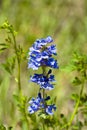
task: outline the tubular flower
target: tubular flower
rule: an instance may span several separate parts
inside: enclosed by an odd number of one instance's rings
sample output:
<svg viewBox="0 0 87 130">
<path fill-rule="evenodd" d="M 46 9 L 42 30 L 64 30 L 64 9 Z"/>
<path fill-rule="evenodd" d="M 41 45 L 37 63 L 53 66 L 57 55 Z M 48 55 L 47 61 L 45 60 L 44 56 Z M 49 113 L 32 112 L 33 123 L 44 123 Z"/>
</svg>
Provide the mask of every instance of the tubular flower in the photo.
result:
<svg viewBox="0 0 87 130">
<path fill-rule="evenodd" d="M 53 114 L 53 109 L 55 111 L 56 110 L 56 106 L 54 104 L 52 105 L 48 105 L 47 106 L 46 101 L 50 99 L 50 96 L 46 97 L 45 99 L 41 97 L 41 93 L 38 93 L 38 97 L 35 99 L 36 98 L 32 98 L 29 102 L 30 106 L 28 108 L 28 112 L 29 110 L 30 114 L 32 114 L 37 111 L 41 109 L 45 110 L 45 112 L 48 116 L 48 114 L 51 115 Z"/>
<path fill-rule="evenodd" d="M 52 55 L 56 55 L 56 49 L 55 45 L 53 45 L 47 46 L 50 44 L 47 44 L 53 42 L 53 40 L 50 36 L 46 37 L 48 38 L 36 40 L 33 45 L 30 49 L 29 56 L 28 68 L 33 68 L 31 69 L 36 70 L 40 67 L 43 66 L 47 66 L 52 68 L 56 68 L 54 69 L 58 68 L 58 64 L 56 60 L 53 58 L 52 59 Z"/>
<path fill-rule="evenodd" d="M 38 84 L 39 86 L 40 84 L 40 88 L 47 89 L 48 90 L 52 90 L 54 88 L 52 84 L 49 82 L 54 82 L 55 81 L 54 76 L 55 75 L 50 75 L 49 77 L 45 76 L 42 74 L 34 74 L 34 76 L 31 76 L 30 80 L 33 82 Z"/>
<path fill-rule="evenodd" d="M 56 110 L 56 106 L 54 104 L 52 105 L 48 105 L 46 108 L 46 113 L 50 115 L 53 115 L 53 109 L 55 111 Z"/>
<path fill-rule="evenodd" d="M 46 69 L 47 67 L 56 69 L 59 68 L 57 61 L 58 60 L 56 60 L 51 56 L 55 55 L 53 56 L 57 55 L 56 50 L 56 45 L 50 43 L 54 42 L 53 41 L 53 40 L 49 35 L 47 38 L 44 38 L 36 40 L 30 49 L 29 53 L 27 54 L 29 54 L 28 63 L 28 68 L 32 68 L 34 70 L 38 70 L 40 66 L 42 69 L 42 73 L 40 74 L 35 73 L 33 76 L 30 76 L 30 81 L 35 83 L 39 85 L 40 89 L 39 87 L 39 92 L 37 97 L 36 98 L 32 98 L 29 102 L 30 106 L 29 104 L 28 110 L 30 114 L 32 114 L 38 111 L 38 110 L 42 110 L 42 112 L 43 112 L 47 115 L 53 115 L 53 111 L 57 110 L 56 109 L 56 108 L 55 104 L 48 104 L 48 102 L 46 101 L 50 100 L 50 96 L 48 96 L 44 93 L 46 92 L 44 91 L 51 90 L 54 88 L 53 82 L 55 82 L 55 78 L 53 74 L 50 73 L 52 73 L 52 69 L 49 69 L 46 73 Z"/>
</svg>

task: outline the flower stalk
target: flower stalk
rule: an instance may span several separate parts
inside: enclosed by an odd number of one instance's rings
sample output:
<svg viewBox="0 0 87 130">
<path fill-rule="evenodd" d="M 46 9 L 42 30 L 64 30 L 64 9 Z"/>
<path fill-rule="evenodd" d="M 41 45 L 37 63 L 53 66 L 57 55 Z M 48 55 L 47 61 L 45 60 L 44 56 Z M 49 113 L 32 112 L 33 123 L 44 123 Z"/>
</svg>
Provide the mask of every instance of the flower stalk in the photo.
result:
<svg viewBox="0 0 87 130">
<path fill-rule="evenodd" d="M 13 38 L 14 45 L 15 53 L 17 58 L 18 70 L 18 89 L 20 93 L 21 91 L 21 76 L 20 71 L 21 73 L 20 68 L 20 63 L 21 65 L 20 61 L 21 63 L 21 58 L 18 51 L 17 46 L 17 45 L 14 32 L 13 30 L 10 30 Z"/>
<path fill-rule="evenodd" d="M 55 69 L 59 68 L 58 67 L 57 59 L 56 61 L 52 56 L 52 55 L 56 55 L 56 46 L 54 44 L 49 46 L 50 43 L 54 41 L 53 40 L 49 35 L 47 38 L 41 39 L 36 40 L 33 45 L 30 49 L 29 56 L 28 60 L 29 60 L 28 64 L 28 68 L 32 68 L 34 70 L 38 70 L 40 66 L 41 68 L 42 66 L 42 74 L 36 74 L 36 73 L 32 76 L 30 77 L 30 81 L 31 81 L 39 85 L 40 87 L 39 92 L 37 98 L 32 98 L 29 102 L 30 106 L 28 108 L 28 112 L 29 110 L 30 114 L 32 114 L 37 111 L 39 110 L 43 111 L 41 112 L 47 115 L 51 115 L 53 114 L 53 110 L 56 110 L 56 108 L 55 104 L 50 104 L 50 106 L 47 102 L 49 99 L 50 101 L 50 96 L 46 96 L 45 94 L 47 90 L 52 90 L 54 87 L 52 83 L 50 83 L 55 81 L 54 77 L 55 76 L 51 74 L 52 72 L 52 70 L 51 69 L 47 70 L 47 73 L 46 71 L 47 67 L 53 68 Z"/>
</svg>

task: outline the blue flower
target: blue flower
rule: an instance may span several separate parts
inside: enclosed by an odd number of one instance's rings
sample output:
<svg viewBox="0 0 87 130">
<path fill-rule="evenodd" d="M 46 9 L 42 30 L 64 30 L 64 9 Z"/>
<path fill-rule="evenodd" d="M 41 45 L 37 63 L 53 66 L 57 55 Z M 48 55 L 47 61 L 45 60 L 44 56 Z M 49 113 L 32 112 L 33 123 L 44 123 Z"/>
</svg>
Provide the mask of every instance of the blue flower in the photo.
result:
<svg viewBox="0 0 87 130">
<path fill-rule="evenodd" d="M 56 46 L 54 45 L 47 46 L 46 47 L 47 43 L 51 43 L 53 40 L 50 36 L 44 39 L 39 39 L 35 41 L 33 45 L 30 49 L 29 56 L 28 60 L 29 60 L 28 64 L 28 68 L 33 68 L 31 69 L 36 70 L 41 66 L 47 66 L 53 68 L 58 68 L 58 66 L 57 62 L 53 57 L 52 59 L 52 55 L 56 55 Z"/>
<path fill-rule="evenodd" d="M 37 111 L 41 108 L 42 108 L 42 103 L 41 105 L 42 100 L 43 100 L 41 96 L 40 95 L 42 94 L 39 93 L 37 98 L 35 98 L 37 99 L 33 98 L 29 101 L 30 107 L 29 105 L 28 110 L 30 113 L 31 114 Z"/>
<path fill-rule="evenodd" d="M 48 105 L 46 108 L 46 113 L 50 115 L 53 115 L 53 109 L 55 111 L 56 110 L 56 106 L 54 104 L 52 105 Z"/>
<path fill-rule="evenodd" d="M 54 54 L 54 55 L 58 54 L 56 52 L 56 45 L 52 45 L 47 47 L 47 51 L 49 54 L 50 55 Z"/>
<path fill-rule="evenodd" d="M 45 40 L 48 44 L 49 43 L 53 42 L 53 40 L 51 36 L 47 36 L 49 37 L 45 38 Z"/>
<path fill-rule="evenodd" d="M 31 60 L 30 58 L 30 62 L 28 64 L 28 68 L 33 68 L 33 70 L 37 70 L 38 68 L 39 66 L 40 68 L 40 64 L 39 61 L 33 59 L 35 58 L 33 56 Z"/>
<path fill-rule="evenodd" d="M 38 93 L 38 97 L 35 99 L 36 98 L 32 98 L 29 102 L 30 106 L 28 108 L 29 113 L 32 114 L 37 111 L 43 109 L 46 114 L 48 115 L 52 115 L 53 114 L 53 110 L 56 110 L 56 106 L 54 104 L 52 105 L 47 105 L 46 101 L 50 99 L 50 96 L 48 96 L 44 99 L 42 98 L 41 93 Z"/>
<path fill-rule="evenodd" d="M 35 50 L 41 49 L 42 47 L 47 45 L 47 43 L 49 43 L 53 42 L 53 39 L 49 36 L 46 38 L 44 38 L 38 39 L 34 42 L 33 47 Z"/>
<path fill-rule="evenodd" d="M 48 66 L 55 69 L 59 68 L 57 61 L 58 60 L 53 59 L 55 58 L 50 57 L 45 63 L 47 67 Z"/>
<path fill-rule="evenodd" d="M 39 45 L 43 45 L 41 46 L 48 44 L 46 43 L 50 43 L 54 41 L 53 40 L 51 36 L 47 36 L 49 37 L 39 39 L 35 41 L 37 42 L 34 43 L 39 43 Z"/>
<path fill-rule="evenodd" d="M 28 67 L 29 68 L 33 68 L 31 69 L 36 70 L 41 66 L 47 66 L 55 69 L 59 68 L 58 65 L 57 60 L 53 59 L 55 58 L 49 57 L 50 56 L 46 53 L 48 52 L 43 51 L 45 52 L 42 52 L 42 53 L 35 56 L 33 55 L 29 58 Z"/>
<path fill-rule="evenodd" d="M 44 61 L 44 59 L 48 59 L 49 57 L 49 53 L 45 50 L 46 51 L 42 51 L 41 54 L 42 58 L 41 61 Z"/>
<path fill-rule="evenodd" d="M 54 82 L 55 81 L 54 76 L 55 75 L 51 75 L 48 77 L 49 76 L 45 76 L 42 74 L 34 74 L 34 76 L 31 76 L 30 81 L 34 82 L 40 85 L 40 89 L 41 88 L 48 90 L 52 90 L 54 88 L 52 83 L 51 85 L 50 82 Z"/>
<path fill-rule="evenodd" d="M 34 70 L 38 70 L 39 67 L 42 67 L 42 70 L 45 71 L 44 69 L 47 67 L 53 68 L 55 69 L 59 68 L 57 61 L 58 60 L 56 60 L 51 56 L 56 55 L 57 55 L 56 50 L 56 45 L 52 44 L 48 44 L 54 41 L 53 40 L 49 35 L 48 37 L 40 39 L 37 39 L 34 43 L 30 49 L 29 53 L 28 64 L 28 68 L 32 68 Z M 29 105 L 28 110 L 30 113 L 31 114 L 39 110 L 43 110 L 41 111 L 43 112 L 47 115 L 53 115 L 53 109 L 55 112 L 56 108 L 55 104 L 51 104 L 49 105 L 48 106 L 47 101 L 50 100 L 50 96 L 46 96 L 45 91 L 46 90 L 52 90 L 54 87 L 52 83 L 53 82 L 55 81 L 54 75 L 50 74 L 52 73 L 52 71 L 50 68 L 46 74 L 46 72 L 41 74 L 36 74 L 36 73 L 32 76 L 30 77 L 30 81 L 31 81 L 39 85 L 40 87 L 38 95 L 36 98 L 32 98 L 29 102 L 30 106 Z M 41 94 L 42 92 L 42 96 Z"/>
</svg>

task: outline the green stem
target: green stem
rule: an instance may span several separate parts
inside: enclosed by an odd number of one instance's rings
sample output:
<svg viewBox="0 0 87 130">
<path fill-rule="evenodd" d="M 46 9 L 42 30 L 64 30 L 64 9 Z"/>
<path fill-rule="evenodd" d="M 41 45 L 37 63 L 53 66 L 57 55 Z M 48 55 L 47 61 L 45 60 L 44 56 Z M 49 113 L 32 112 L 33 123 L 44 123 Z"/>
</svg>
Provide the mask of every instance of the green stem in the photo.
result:
<svg viewBox="0 0 87 130">
<path fill-rule="evenodd" d="M 20 71 L 20 63 L 18 63 L 18 84 L 19 92 L 21 92 L 21 83 L 20 74 L 21 76 Z"/>
<path fill-rule="evenodd" d="M 62 129 L 70 126 L 71 125 L 74 118 L 78 110 L 78 109 L 80 102 L 81 97 L 83 92 L 84 86 L 84 81 L 83 81 L 80 92 L 78 100 L 75 106 L 75 108 L 68 123 L 61 128 Z"/>
<path fill-rule="evenodd" d="M 46 69 L 43 65 L 42 67 L 43 75 L 46 75 Z M 44 100 L 45 97 L 45 89 L 42 89 L 42 94 Z M 43 122 L 42 126 L 43 124 L 43 130 L 45 130 L 45 127 L 44 118 L 42 124 Z M 43 102 L 44 106 L 46 105 L 45 101 Z M 44 110 L 44 114 L 46 111 L 47 110 Z"/>
<path fill-rule="evenodd" d="M 24 111 L 24 115 L 27 126 L 28 130 L 29 130 L 29 122 L 26 111 L 26 102 L 25 104 Z"/>
<path fill-rule="evenodd" d="M 45 125 L 43 121 L 43 130 L 45 130 Z"/>
<path fill-rule="evenodd" d="M 46 75 L 46 69 L 43 65 L 42 67 L 43 75 Z M 44 88 L 42 94 L 43 92 L 43 98 L 45 98 L 45 90 Z"/>
<path fill-rule="evenodd" d="M 70 126 L 74 118 L 76 113 L 77 113 L 80 102 L 81 97 L 83 92 L 84 85 L 84 81 L 81 87 L 80 94 L 77 102 L 75 106 L 75 108 L 73 112 L 69 122 L 68 125 Z"/>
<path fill-rule="evenodd" d="M 14 45 L 15 53 L 17 58 L 18 70 L 18 88 L 20 93 L 21 91 L 21 81 L 20 78 L 21 80 L 20 76 L 21 78 L 20 73 L 20 58 L 17 51 L 17 46 L 15 36 L 13 31 L 11 31 L 12 37 L 13 37 Z"/>
</svg>

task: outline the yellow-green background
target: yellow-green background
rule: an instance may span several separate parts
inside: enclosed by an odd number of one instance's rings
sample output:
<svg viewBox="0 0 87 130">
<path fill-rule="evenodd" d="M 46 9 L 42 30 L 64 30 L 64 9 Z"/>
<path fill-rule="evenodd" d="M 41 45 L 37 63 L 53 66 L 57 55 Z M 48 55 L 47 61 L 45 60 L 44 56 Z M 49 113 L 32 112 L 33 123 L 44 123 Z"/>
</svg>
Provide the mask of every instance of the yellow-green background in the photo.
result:
<svg viewBox="0 0 87 130">
<path fill-rule="evenodd" d="M 56 101 L 57 109 L 57 113 L 64 113 L 65 115 L 69 115 L 67 114 L 72 111 L 72 104 L 69 99 L 70 99 L 70 95 L 74 92 L 79 90 L 78 86 L 76 88 L 72 86 L 71 82 L 75 75 L 69 72 L 65 72 L 64 69 L 69 63 L 72 57 L 74 51 L 78 51 L 86 54 L 87 50 L 87 0 L 0 0 L 0 24 L 1 24 L 7 19 L 13 25 L 15 29 L 18 33 L 16 39 L 18 44 L 22 46 L 26 53 L 28 52 L 28 49 L 33 43 L 37 38 L 43 38 L 48 36 L 52 36 L 57 47 L 58 54 L 56 58 L 57 58 L 59 65 L 59 70 L 55 70 L 53 71 L 55 75 L 56 81 L 55 89 L 50 92 L 46 92 L 54 97 L 57 96 L 57 103 Z M 0 67 L 0 121 L 5 124 L 8 125 L 13 124 L 11 125 L 16 124 L 17 120 L 19 120 L 19 115 L 17 110 L 16 109 L 15 102 L 13 98 L 13 94 L 15 94 L 17 90 L 17 84 L 15 80 L 17 72 L 17 68 L 16 68 L 13 76 L 10 76 L 5 70 Z M 33 96 L 33 97 L 37 95 L 38 89 L 35 84 L 28 82 L 29 80 L 29 76 L 33 74 L 34 72 L 30 69 L 29 71 L 27 68 L 27 59 L 21 63 L 21 80 L 22 90 L 25 95 L 29 97 Z M 0 65 L 6 61 L 7 57 L 11 55 L 13 50 L 10 51 L 12 52 L 5 51 L 5 53 L 1 53 L 0 56 Z M 3 42 L 6 37 L 6 33 L 3 32 L 5 31 L 0 31 L 0 43 Z"/>
</svg>

